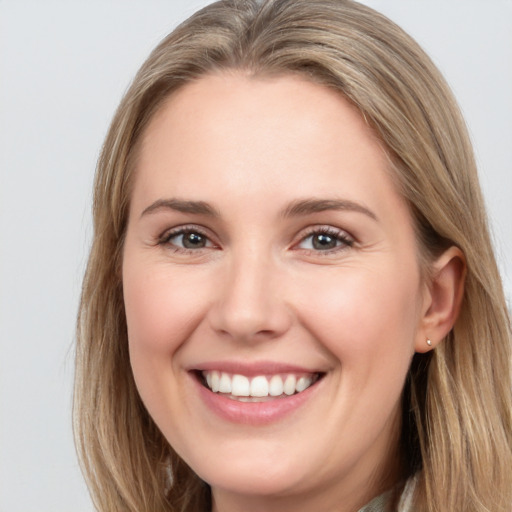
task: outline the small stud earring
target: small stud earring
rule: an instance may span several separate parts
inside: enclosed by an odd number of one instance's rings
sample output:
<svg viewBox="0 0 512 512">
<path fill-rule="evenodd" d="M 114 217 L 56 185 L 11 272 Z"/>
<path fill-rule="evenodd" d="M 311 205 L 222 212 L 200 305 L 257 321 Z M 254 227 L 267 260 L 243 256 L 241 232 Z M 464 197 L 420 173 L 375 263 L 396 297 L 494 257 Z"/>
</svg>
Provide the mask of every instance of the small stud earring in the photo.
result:
<svg viewBox="0 0 512 512">
<path fill-rule="evenodd" d="M 431 340 L 427 338 L 426 342 L 429 347 L 432 347 L 432 342 Z"/>
</svg>

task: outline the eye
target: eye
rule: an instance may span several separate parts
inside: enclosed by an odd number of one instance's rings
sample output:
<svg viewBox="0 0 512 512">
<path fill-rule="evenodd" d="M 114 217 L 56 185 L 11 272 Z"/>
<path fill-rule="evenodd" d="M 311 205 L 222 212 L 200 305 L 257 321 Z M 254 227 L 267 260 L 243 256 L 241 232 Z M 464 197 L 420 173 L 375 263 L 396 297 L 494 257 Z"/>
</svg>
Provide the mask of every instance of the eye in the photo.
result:
<svg viewBox="0 0 512 512">
<path fill-rule="evenodd" d="M 208 237 L 200 231 L 194 228 L 181 228 L 164 234 L 159 243 L 163 245 L 170 245 L 176 250 L 199 250 L 204 248 L 213 247 L 214 245 Z"/>
<path fill-rule="evenodd" d="M 298 245 L 298 248 L 313 251 L 330 252 L 350 247 L 354 244 L 354 240 L 345 232 L 331 227 L 322 227 L 312 231 L 303 238 Z"/>
</svg>

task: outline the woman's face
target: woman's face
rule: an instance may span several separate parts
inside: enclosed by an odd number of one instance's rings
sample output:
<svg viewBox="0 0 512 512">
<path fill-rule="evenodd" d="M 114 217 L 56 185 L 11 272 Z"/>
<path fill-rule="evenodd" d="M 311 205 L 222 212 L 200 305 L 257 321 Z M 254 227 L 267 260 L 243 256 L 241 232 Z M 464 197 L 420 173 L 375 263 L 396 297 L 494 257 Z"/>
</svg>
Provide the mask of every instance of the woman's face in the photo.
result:
<svg viewBox="0 0 512 512">
<path fill-rule="evenodd" d="M 426 340 L 421 328 L 424 288 L 421 282 L 413 224 L 408 208 L 388 175 L 388 160 L 374 134 L 354 108 L 334 91 L 293 76 L 261 79 L 228 72 L 203 78 L 173 94 L 155 115 L 144 134 L 137 165 L 123 258 L 123 284 L 131 362 L 138 389 L 147 409 L 173 448 L 212 487 L 217 503 L 228 496 L 297 497 L 306 500 L 318 493 L 349 499 L 364 496 L 386 472 L 392 473 L 399 433 L 400 396 L 414 349 Z"/>
</svg>

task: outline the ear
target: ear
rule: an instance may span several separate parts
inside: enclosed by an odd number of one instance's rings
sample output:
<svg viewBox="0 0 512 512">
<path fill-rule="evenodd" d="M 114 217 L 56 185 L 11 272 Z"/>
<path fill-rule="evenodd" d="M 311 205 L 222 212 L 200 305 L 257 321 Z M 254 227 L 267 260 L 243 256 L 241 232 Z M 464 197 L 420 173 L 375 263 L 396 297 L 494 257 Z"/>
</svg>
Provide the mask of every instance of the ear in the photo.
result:
<svg viewBox="0 0 512 512">
<path fill-rule="evenodd" d="M 423 311 L 415 345 L 416 352 L 426 352 L 437 346 L 450 331 L 455 323 L 459 313 L 463 296 L 466 271 L 466 260 L 461 250 L 453 246 L 448 249 L 433 263 L 430 281 L 426 283 L 425 298 L 423 305 Z M 426 341 L 430 339 L 430 345 Z"/>
</svg>

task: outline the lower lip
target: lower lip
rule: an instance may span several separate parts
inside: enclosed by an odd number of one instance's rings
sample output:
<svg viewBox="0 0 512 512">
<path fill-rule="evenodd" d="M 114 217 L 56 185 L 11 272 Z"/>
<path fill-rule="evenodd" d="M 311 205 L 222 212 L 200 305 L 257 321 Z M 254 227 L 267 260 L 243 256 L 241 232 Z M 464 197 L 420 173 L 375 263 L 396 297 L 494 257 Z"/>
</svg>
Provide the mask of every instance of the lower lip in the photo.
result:
<svg viewBox="0 0 512 512">
<path fill-rule="evenodd" d="M 211 391 L 200 383 L 197 378 L 193 378 L 196 384 L 200 396 L 202 400 L 210 410 L 223 419 L 235 423 L 254 425 L 263 425 L 276 422 L 289 415 L 304 405 L 306 401 L 312 397 L 323 379 L 321 379 L 304 391 L 284 398 L 278 398 L 262 402 L 243 402 L 229 398 Z"/>
</svg>

